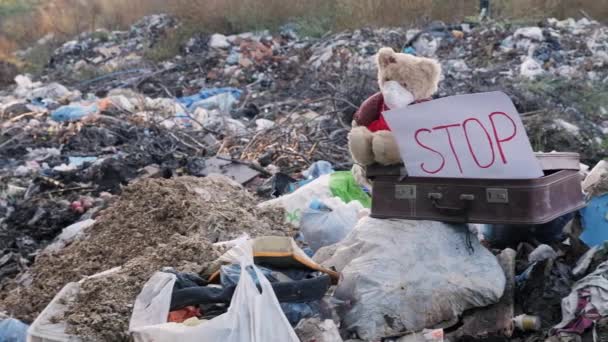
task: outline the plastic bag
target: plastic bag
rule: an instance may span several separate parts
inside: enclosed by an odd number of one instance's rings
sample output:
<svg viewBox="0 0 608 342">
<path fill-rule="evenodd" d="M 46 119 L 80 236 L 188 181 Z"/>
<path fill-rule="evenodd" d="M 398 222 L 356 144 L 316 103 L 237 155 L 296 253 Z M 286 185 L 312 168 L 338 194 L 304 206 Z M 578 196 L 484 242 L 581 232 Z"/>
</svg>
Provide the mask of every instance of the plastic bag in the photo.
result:
<svg viewBox="0 0 608 342">
<path fill-rule="evenodd" d="M 148 281 L 137 298 L 130 324 L 130 330 L 133 334 L 135 341 L 150 342 L 179 342 L 220 341 L 231 342 L 298 341 L 297 337 L 283 313 L 270 283 L 262 274 L 253 263 L 253 255 L 250 243 L 244 243 L 233 248 L 228 256 L 235 256 L 241 267 L 241 275 L 230 305 L 227 312 L 208 321 L 204 321 L 194 326 L 189 326 L 179 323 L 166 323 L 171 297 L 171 290 L 176 277 L 171 274 L 164 275 L 157 273 Z M 259 292 L 249 271 L 253 270 L 263 291 Z"/>
<path fill-rule="evenodd" d="M 320 305 L 319 300 L 306 301 L 306 297 L 311 295 L 302 293 L 301 298 L 291 300 L 293 301 L 280 302 L 281 309 L 292 326 L 296 325 L 300 320 L 317 315 L 320 310 Z M 257 266 L 257 267 L 271 283 L 289 282 L 306 278 L 312 272 L 298 269 L 287 270 L 283 272 L 277 270 L 275 271 L 268 268 Z M 239 264 L 229 265 L 221 266 L 220 273 L 221 284 L 225 287 L 237 285 L 241 273 Z M 256 286 L 260 285 L 254 274 Z"/>
<path fill-rule="evenodd" d="M 332 164 L 327 161 L 321 160 L 314 163 L 306 170 L 302 172 L 303 176 L 310 180 L 315 179 L 321 176 L 326 174 L 330 174 L 334 172 Z"/>
<path fill-rule="evenodd" d="M 62 122 L 77 121 L 85 117 L 93 114 L 99 111 L 98 105 L 95 103 L 87 105 L 76 103 L 60 107 L 51 113 L 51 119 L 57 122 Z"/>
<path fill-rule="evenodd" d="M 299 225 L 303 213 L 308 207 L 311 200 L 318 199 L 322 201 L 325 199 L 333 197 L 329 184 L 331 174 L 323 175 L 298 189 L 292 193 L 259 204 L 260 207 L 281 207 L 285 209 L 286 221 L 287 222 L 297 226 Z"/>
<path fill-rule="evenodd" d="M 63 229 L 61 233 L 55 238 L 53 242 L 44 249 L 44 253 L 48 253 L 55 252 L 61 249 L 69 243 L 82 236 L 83 232 L 94 224 L 96 220 L 90 219 L 77 222 Z"/>
<path fill-rule="evenodd" d="M 28 325 L 16 319 L 12 318 L 8 318 L 0 321 L 0 341 L 5 342 L 24 342 L 26 341 Z"/>
<path fill-rule="evenodd" d="M 342 276 L 334 294 L 335 298 L 344 302 L 343 324 L 348 330 L 355 331 L 361 339 L 370 340 L 397 334 L 403 331 L 418 331 L 439 324 L 455 323 L 463 310 L 486 306 L 497 302 L 503 294 L 506 282 L 505 275 L 495 256 L 482 246 L 474 236 L 470 235 L 470 244 L 467 248 L 467 225 L 456 225 L 430 221 L 390 220 L 362 218 L 346 238 L 337 244 L 336 252 L 321 265 L 328 267 L 334 267 Z"/>
<path fill-rule="evenodd" d="M 285 208 L 286 222 L 299 226 L 304 212 L 308 209 L 311 201 L 316 199 L 322 202 L 328 199 L 335 197 L 340 199 L 346 203 L 353 201 L 358 201 L 366 208 L 371 208 L 371 197 L 362 190 L 355 180 L 351 171 L 337 171 L 330 174 L 322 175 L 299 188 L 293 192 L 275 199 L 264 202 L 259 205 L 261 207 L 270 207 L 277 206 Z"/>
<path fill-rule="evenodd" d="M 348 171 L 338 171 L 331 174 L 329 185 L 331 193 L 336 197 L 340 198 L 343 202 L 348 203 L 352 201 L 358 201 L 366 208 L 371 208 L 371 198 L 368 194 L 364 192 L 360 184 L 358 184 L 352 172 Z"/>
<path fill-rule="evenodd" d="M 204 100 L 223 94 L 228 94 L 237 101 L 242 94 L 242 91 L 236 88 L 224 87 L 225 88 L 220 88 L 202 89 L 197 93 L 193 95 L 179 98 L 178 101 L 189 109 L 197 102 Z"/>
<path fill-rule="evenodd" d="M 347 204 L 338 199 L 327 199 L 323 201 L 313 200 L 309 208 L 303 213 L 300 225 L 300 231 L 308 245 L 316 252 L 319 248 L 339 242 L 351 231 L 356 224 L 359 218 L 359 212 L 365 208 L 357 201 L 352 201 Z"/>
<path fill-rule="evenodd" d="M 238 98 L 231 93 L 226 92 L 198 101 L 194 102 L 188 109 L 194 110 L 198 108 L 203 108 L 207 110 L 211 110 L 216 109 L 222 114 L 229 113 L 231 108 L 238 102 Z"/>
</svg>

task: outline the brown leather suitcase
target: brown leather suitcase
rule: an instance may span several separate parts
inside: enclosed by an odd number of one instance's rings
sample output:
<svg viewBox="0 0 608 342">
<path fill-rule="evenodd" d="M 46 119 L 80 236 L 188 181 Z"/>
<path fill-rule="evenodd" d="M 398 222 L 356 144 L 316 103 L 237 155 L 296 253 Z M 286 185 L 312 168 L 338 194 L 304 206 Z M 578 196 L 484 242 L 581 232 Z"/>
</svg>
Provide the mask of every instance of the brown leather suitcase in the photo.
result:
<svg viewBox="0 0 608 342">
<path fill-rule="evenodd" d="M 577 169 L 545 170 L 545 176 L 537 179 L 474 179 L 406 177 L 403 166 L 386 166 L 372 165 L 367 168 L 367 177 L 373 181 L 371 216 L 377 218 L 395 218 L 452 222 L 486 223 L 493 224 L 543 224 L 563 215 L 581 209 L 585 204 L 581 184 L 582 178 Z"/>
</svg>

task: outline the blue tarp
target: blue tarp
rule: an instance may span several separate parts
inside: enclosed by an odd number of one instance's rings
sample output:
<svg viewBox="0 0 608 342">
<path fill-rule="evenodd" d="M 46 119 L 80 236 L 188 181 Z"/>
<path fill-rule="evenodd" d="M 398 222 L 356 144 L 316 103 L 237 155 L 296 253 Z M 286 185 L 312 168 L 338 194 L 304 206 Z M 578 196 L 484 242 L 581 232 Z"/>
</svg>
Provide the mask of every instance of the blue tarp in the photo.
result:
<svg viewBox="0 0 608 342">
<path fill-rule="evenodd" d="M 593 198 L 587 205 L 586 207 L 580 210 L 582 221 L 582 225 L 584 229 L 580 237 L 589 247 L 592 247 L 603 244 L 608 238 L 608 194 L 604 194 L 604 195 Z"/>
</svg>

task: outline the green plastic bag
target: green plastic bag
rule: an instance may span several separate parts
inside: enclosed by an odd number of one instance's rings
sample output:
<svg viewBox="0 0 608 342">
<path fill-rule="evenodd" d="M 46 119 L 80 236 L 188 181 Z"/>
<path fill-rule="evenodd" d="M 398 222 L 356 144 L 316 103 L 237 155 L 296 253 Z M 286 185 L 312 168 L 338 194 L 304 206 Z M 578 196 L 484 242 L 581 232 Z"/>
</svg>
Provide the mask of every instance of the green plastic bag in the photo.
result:
<svg viewBox="0 0 608 342">
<path fill-rule="evenodd" d="M 360 202 L 365 208 L 371 208 L 371 197 L 365 192 L 361 188 L 356 182 L 351 171 L 336 171 L 331 174 L 329 184 L 330 190 L 333 196 L 338 197 L 346 203 L 356 200 Z"/>
</svg>

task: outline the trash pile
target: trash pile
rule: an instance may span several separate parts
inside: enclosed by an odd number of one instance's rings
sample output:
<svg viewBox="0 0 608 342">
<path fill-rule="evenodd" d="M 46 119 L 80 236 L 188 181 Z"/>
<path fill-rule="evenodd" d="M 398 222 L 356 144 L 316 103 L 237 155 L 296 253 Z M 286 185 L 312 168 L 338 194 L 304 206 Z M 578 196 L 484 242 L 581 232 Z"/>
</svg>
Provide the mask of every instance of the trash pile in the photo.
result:
<svg viewBox="0 0 608 342">
<path fill-rule="evenodd" d="M 65 43 L 55 51 L 49 62 L 49 67 L 55 69 L 68 68 L 72 73 L 89 72 L 94 68 L 101 67 L 104 72 L 111 72 L 123 69 L 130 65 L 137 66 L 142 60 L 144 50 L 157 44 L 169 32 L 177 28 L 179 24 L 177 20 L 165 14 L 149 16 L 133 25 L 128 31 L 110 31 L 103 29 L 98 30 L 92 33 L 84 33 L 75 39 Z"/>
<path fill-rule="evenodd" d="M 318 38 L 302 37 L 288 24 L 277 33 L 251 32 L 230 36 L 197 34 L 180 45 L 178 55 L 161 61 L 151 58 L 183 25 L 166 14 L 145 17 L 128 30 L 87 32 L 58 48 L 40 78 L 20 74 L 0 94 L 0 307 L 10 318 L 0 317 L 0 338 L 11 332 L 24 337 L 24 322 L 30 325 L 29 334 L 38 338 L 53 336 L 91 340 L 173 340 L 190 337 L 227 340 L 226 331 L 257 334 L 258 340 L 269 340 L 269 326 L 285 340 L 320 341 L 361 340 L 410 341 L 498 337 L 529 339 L 550 337 L 559 340 L 606 331 L 605 292 L 607 173 L 605 155 L 608 130 L 608 27 L 590 20 L 549 20 L 527 28 L 493 21 L 432 26 L 422 29 L 384 28 L 347 31 Z M 372 184 L 352 162 L 346 144 L 353 114 L 365 98 L 377 91 L 374 55 L 384 45 L 415 55 L 436 57 L 445 69 L 438 96 L 500 90 L 509 94 L 519 111 L 535 150 L 578 151 L 584 164 L 597 165 L 590 171 L 583 168 L 587 207 L 538 227 L 494 227 L 425 221 L 385 220 L 370 217 Z M 265 320 L 255 319 L 258 312 L 266 313 Z"/>
<path fill-rule="evenodd" d="M 225 177 L 212 175 L 204 178 L 187 177 L 142 179 L 125 188 L 120 197 L 92 222 L 71 234 L 67 240 L 61 240 L 63 233 L 59 236 L 59 240 L 40 251 L 32 268 L 11 283 L 3 293 L 7 297 L 2 301 L 16 317 L 32 321 L 65 284 L 117 267 L 121 269 L 108 277 L 85 281 L 74 305 L 68 307 L 65 319 L 75 325 L 74 332 L 81 336 L 102 332 L 115 335 L 103 335 L 105 339 L 111 340 L 126 333 L 131 305 L 144 282 L 156 271 L 167 265 L 174 267 L 177 271 L 203 273 L 208 265 L 219 256 L 211 243 L 237 238 L 246 232 L 250 236 L 279 235 L 290 235 L 290 229 L 283 224 L 283 212 L 256 209 L 254 197 L 242 189 L 241 185 Z M 11 291 L 16 285 L 18 290 Z"/>
</svg>

